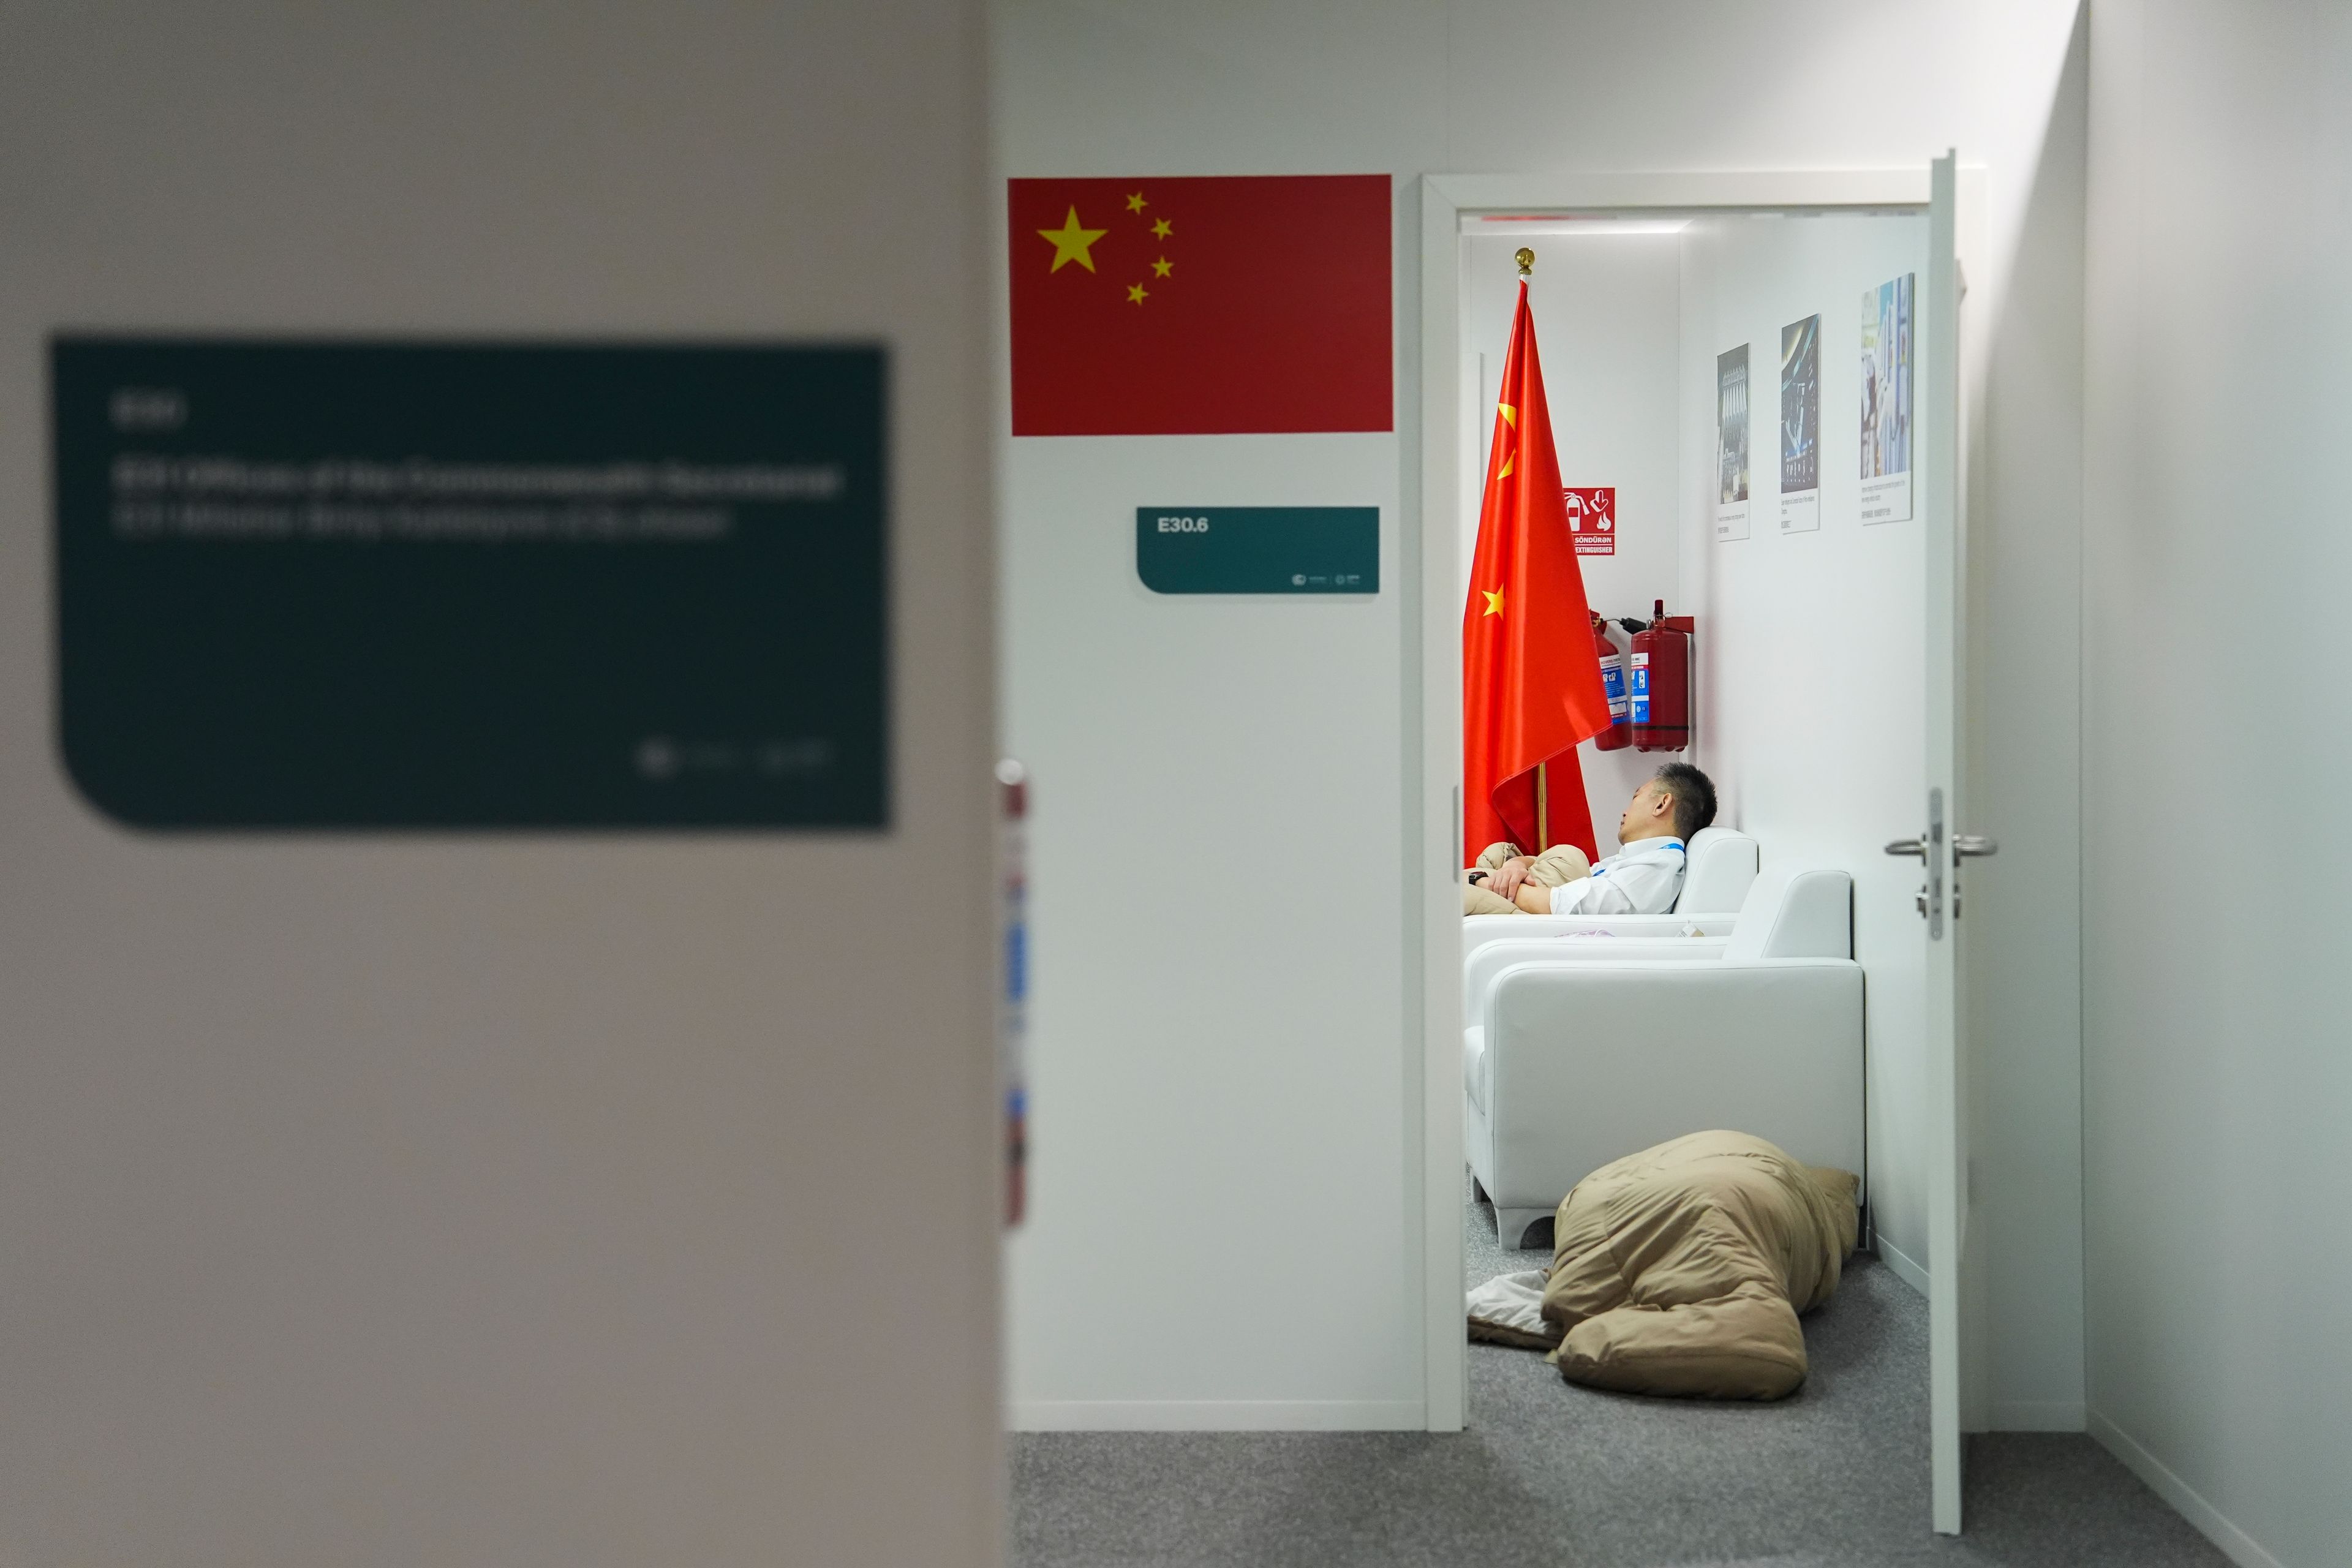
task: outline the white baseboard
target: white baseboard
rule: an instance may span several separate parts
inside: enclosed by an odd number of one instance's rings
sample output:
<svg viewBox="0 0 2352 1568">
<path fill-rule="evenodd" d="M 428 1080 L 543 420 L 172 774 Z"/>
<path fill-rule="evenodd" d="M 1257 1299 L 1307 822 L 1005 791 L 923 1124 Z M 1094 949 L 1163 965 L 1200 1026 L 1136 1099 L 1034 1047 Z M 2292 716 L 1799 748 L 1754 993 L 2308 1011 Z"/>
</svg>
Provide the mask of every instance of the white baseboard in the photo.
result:
<svg viewBox="0 0 2352 1568">
<path fill-rule="evenodd" d="M 1022 1432 L 1085 1431 L 1364 1431 L 1422 1430 L 1427 1415 L 1423 1401 L 1013 1401 L 1007 1411 L 1012 1430 Z"/>
<path fill-rule="evenodd" d="M 2085 1430 L 2086 1406 L 2080 1401 L 1992 1400 L 1989 1409 L 1990 1430 L 2019 1432 L 2080 1432 Z"/>
<path fill-rule="evenodd" d="M 1882 1235 L 1876 1241 L 1878 1257 L 1904 1281 L 1922 1296 L 1928 1295 L 1929 1277 L 1927 1269 L 1892 1245 Z"/>
<path fill-rule="evenodd" d="M 2223 1515 L 2169 1468 L 2110 1420 L 2095 1410 L 2088 1412 L 2086 1430 L 2242 1568 L 2284 1568 L 2283 1563 Z"/>
</svg>

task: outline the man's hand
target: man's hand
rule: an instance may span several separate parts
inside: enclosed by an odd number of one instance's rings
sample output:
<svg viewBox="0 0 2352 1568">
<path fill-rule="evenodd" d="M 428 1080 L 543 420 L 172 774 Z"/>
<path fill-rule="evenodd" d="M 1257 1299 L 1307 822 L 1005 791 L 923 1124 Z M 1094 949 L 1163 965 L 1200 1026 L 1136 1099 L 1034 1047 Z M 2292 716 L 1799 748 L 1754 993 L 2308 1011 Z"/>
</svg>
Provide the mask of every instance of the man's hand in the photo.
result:
<svg viewBox="0 0 2352 1568">
<path fill-rule="evenodd" d="M 1486 885 L 1502 898 L 1515 900 L 1519 888 L 1526 880 L 1534 862 L 1528 857 L 1514 857 L 1505 860 L 1501 866 L 1489 874 Z"/>
</svg>

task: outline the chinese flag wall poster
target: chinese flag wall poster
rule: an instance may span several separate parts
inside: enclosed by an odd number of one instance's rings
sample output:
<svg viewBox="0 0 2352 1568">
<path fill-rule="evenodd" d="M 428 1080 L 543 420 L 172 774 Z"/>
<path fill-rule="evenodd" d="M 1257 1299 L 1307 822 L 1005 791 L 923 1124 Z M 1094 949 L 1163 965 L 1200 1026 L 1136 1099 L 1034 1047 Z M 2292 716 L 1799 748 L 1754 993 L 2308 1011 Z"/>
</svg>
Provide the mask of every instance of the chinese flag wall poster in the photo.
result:
<svg viewBox="0 0 2352 1568">
<path fill-rule="evenodd" d="M 1145 435 L 1387 431 L 1393 427 L 1391 179 L 1385 175 L 1011 180 L 1008 184 L 1013 435 Z"/>
</svg>

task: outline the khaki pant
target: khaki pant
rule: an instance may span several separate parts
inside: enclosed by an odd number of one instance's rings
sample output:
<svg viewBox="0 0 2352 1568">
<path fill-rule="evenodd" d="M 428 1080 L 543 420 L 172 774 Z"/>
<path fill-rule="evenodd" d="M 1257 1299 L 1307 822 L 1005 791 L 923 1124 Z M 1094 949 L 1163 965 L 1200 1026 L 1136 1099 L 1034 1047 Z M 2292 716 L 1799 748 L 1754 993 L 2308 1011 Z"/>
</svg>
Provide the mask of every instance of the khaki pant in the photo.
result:
<svg viewBox="0 0 2352 1568">
<path fill-rule="evenodd" d="M 1590 862 L 1582 851 L 1572 845 L 1557 845 L 1535 858 L 1528 880 L 1549 889 L 1590 877 Z M 1467 869 L 1464 873 L 1464 914 L 1514 914 L 1525 912 L 1513 901 L 1489 890 L 1484 884 L 1469 884 Z M 1494 871 L 1507 859 L 1522 854 L 1516 845 L 1502 840 L 1487 847 L 1473 868 Z"/>
</svg>

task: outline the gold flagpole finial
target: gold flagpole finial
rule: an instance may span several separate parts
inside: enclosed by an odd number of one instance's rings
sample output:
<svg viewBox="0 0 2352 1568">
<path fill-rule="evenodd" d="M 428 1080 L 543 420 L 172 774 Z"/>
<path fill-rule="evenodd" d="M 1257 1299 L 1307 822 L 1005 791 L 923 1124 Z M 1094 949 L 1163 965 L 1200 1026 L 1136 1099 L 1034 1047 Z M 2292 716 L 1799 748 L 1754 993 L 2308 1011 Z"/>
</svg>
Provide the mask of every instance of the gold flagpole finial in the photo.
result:
<svg viewBox="0 0 2352 1568">
<path fill-rule="evenodd" d="M 1523 280 L 1530 277 L 1535 258 L 1535 254 L 1532 248 L 1522 247 L 1516 253 L 1515 258 L 1517 268 L 1518 275 Z"/>
</svg>

